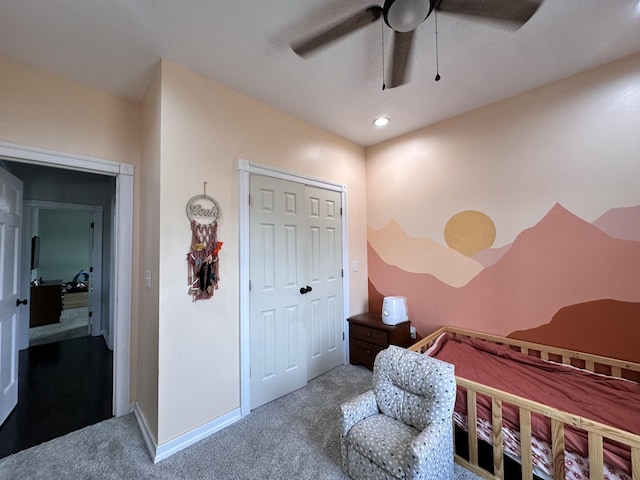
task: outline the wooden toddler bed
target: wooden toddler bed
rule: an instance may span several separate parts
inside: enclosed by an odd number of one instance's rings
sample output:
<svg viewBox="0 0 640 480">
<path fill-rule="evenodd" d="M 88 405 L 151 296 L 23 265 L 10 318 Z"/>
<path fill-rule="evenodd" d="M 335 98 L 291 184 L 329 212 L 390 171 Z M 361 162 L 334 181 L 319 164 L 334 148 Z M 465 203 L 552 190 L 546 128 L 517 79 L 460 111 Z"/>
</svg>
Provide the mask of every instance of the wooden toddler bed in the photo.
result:
<svg viewBox="0 0 640 480">
<path fill-rule="evenodd" d="M 455 364 L 458 390 L 454 423 L 468 434 L 468 454 L 455 453 L 456 462 L 485 478 L 505 479 L 504 457 L 515 458 L 520 463 L 523 480 L 537 477 L 557 479 L 574 478 L 640 480 L 640 364 L 445 326 L 408 348 Z M 493 446 L 493 460 L 489 470 L 480 467 L 477 437 Z"/>
</svg>

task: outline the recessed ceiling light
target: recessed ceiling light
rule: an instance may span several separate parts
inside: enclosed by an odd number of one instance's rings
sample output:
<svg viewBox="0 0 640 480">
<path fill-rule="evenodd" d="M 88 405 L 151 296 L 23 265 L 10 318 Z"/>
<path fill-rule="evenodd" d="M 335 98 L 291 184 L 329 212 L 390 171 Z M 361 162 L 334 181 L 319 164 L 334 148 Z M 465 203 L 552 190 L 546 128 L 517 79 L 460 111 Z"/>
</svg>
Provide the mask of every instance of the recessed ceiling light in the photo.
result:
<svg viewBox="0 0 640 480">
<path fill-rule="evenodd" d="M 391 120 L 387 117 L 378 117 L 372 122 L 374 126 L 379 127 L 383 127 L 387 125 L 390 121 Z"/>
</svg>

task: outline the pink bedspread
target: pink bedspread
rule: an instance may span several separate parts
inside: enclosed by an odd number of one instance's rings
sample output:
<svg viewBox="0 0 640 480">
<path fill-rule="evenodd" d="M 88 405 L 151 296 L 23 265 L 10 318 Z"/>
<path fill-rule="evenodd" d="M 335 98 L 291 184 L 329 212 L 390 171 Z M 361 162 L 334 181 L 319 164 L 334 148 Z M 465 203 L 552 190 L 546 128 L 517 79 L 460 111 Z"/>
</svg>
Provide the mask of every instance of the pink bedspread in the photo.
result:
<svg viewBox="0 0 640 480">
<path fill-rule="evenodd" d="M 640 435 L 640 385 L 627 381 L 599 375 L 521 354 L 507 347 L 476 339 L 459 339 L 445 333 L 427 353 L 432 356 L 455 365 L 455 372 L 457 376 L 505 391 L 571 413 Z M 630 450 L 616 442 L 605 439 L 604 461 L 630 474 Z M 565 431 L 565 448 L 588 458 L 587 434 L 583 430 L 567 427 Z M 550 423 L 548 418 L 532 413 L 532 431 L 535 436 L 551 444 Z M 517 408 L 503 403 L 503 418 L 506 426 L 518 430 L 519 420 Z M 488 398 L 478 394 L 478 416 L 487 420 L 491 418 L 491 404 Z M 456 403 L 456 411 L 466 414 L 466 396 L 463 388 L 459 388 Z"/>
</svg>

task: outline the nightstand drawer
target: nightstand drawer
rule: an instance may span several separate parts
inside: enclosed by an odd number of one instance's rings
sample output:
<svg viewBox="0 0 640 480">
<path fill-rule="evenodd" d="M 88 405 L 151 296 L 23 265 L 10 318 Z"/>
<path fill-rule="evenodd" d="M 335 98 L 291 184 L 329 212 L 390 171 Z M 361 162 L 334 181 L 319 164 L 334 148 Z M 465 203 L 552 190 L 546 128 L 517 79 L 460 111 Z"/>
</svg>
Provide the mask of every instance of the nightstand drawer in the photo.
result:
<svg viewBox="0 0 640 480">
<path fill-rule="evenodd" d="M 350 327 L 350 338 L 354 340 L 358 340 L 378 345 L 382 347 L 388 347 L 388 333 L 385 331 L 356 324 L 352 324 Z"/>
<path fill-rule="evenodd" d="M 350 342 L 350 363 L 354 365 L 363 365 L 373 370 L 373 367 L 375 358 L 378 353 L 386 348 L 386 346 L 380 346 L 352 339 Z"/>
<path fill-rule="evenodd" d="M 376 355 L 391 344 L 404 347 L 409 346 L 412 342 L 410 336 L 410 324 L 408 321 L 397 325 L 387 325 L 382 322 L 382 318 L 380 314 L 375 314 L 365 313 L 349 317 L 349 335 L 350 363 L 364 365 L 372 369 Z"/>
</svg>

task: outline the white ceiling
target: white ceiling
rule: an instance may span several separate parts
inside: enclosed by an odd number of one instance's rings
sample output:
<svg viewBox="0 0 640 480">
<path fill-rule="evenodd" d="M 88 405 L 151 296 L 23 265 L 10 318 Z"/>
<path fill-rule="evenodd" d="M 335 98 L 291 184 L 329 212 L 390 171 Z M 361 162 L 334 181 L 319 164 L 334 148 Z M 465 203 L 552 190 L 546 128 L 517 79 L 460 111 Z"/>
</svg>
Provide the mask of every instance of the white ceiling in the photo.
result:
<svg viewBox="0 0 640 480">
<path fill-rule="evenodd" d="M 4 0 L 0 1 L 0 53 L 31 65 L 65 75 L 75 80 L 135 100 L 141 99 L 161 56 L 365 147 L 640 51 L 640 9 L 634 7 L 636 0 L 546 0 L 532 19 L 517 31 L 440 13 L 438 19 L 439 70 L 442 80 L 435 82 L 436 65 L 433 14 L 418 29 L 409 84 L 382 91 L 382 20 L 305 59 L 296 56 L 288 45 L 372 3 L 383 4 L 382 0 Z M 391 117 L 391 124 L 383 129 L 372 127 L 371 121 L 380 114 Z M 385 45 L 390 46 L 390 30 L 385 28 Z"/>
</svg>

